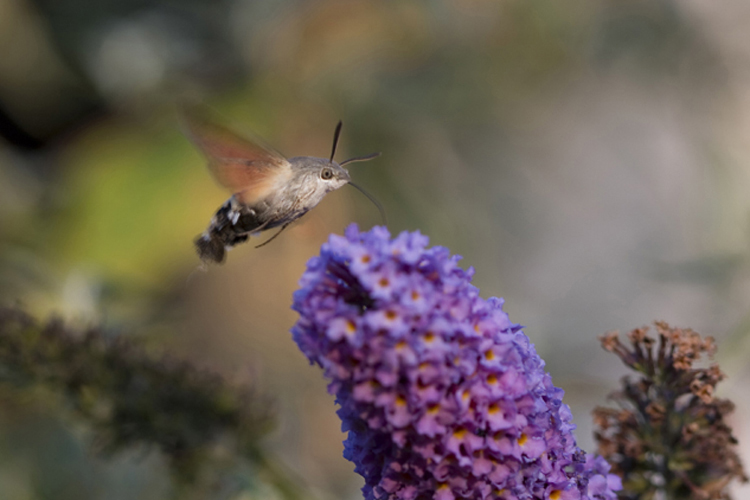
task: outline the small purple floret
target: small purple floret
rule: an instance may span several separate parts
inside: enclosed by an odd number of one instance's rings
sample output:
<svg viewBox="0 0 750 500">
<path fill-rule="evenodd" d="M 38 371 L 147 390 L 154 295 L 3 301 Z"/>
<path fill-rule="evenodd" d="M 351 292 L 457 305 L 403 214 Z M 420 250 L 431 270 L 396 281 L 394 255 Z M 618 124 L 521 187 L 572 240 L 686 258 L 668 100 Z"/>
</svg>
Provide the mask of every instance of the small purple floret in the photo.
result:
<svg viewBox="0 0 750 500">
<path fill-rule="evenodd" d="M 503 299 L 482 299 L 477 288 L 470 284 L 474 269 L 463 270 L 444 247 L 427 248 L 428 239 L 421 234 L 404 232 L 391 241 L 389 232 L 380 226 L 361 233 L 351 224 L 343 237 L 332 235 L 319 256 L 312 258 L 295 294 L 293 307 L 301 316 L 292 331 L 295 342 L 312 362 L 321 366 L 330 382 L 329 391 L 336 395 L 343 429 L 348 432 L 344 456 L 355 463 L 355 470 L 365 478 L 365 499 L 535 499 L 568 500 L 591 499 L 613 500 L 620 481 L 608 472 L 610 467 L 601 457 L 585 456 L 576 446 L 570 409 L 562 402 L 563 390 L 554 387 L 533 345 L 502 309 Z"/>
</svg>

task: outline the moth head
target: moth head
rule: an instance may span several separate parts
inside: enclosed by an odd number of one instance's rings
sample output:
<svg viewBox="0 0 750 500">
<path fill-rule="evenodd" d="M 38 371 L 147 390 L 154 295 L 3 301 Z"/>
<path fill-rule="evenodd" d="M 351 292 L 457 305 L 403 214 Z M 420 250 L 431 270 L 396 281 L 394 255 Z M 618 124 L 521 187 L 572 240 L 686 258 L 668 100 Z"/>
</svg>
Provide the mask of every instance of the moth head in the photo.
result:
<svg viewBox="0 0 750 500">
<path fill-rule="evenodd" d="M 350 182 L 351 178 L 347 170 L 342 167 L 337 163 L 326 159 L 313 157 L 297 157 L 289 160 L 300 175 L 305 177 L 305 184 L 310 185 L 315 185 L 317 189 L 325 192 L 329 192 L 339 188 Z"/>
<path fill-rule="evenodd" d="M 319 167 L 318 176 L 322 182 L 332 187 L 332 189 L 336 189 L 351 181 L 351 178 L 348 171 L 335 162 L 328 162 L 328 163 Z"/>
<path fill-rule="evenodd" d="M 319 175 L 320 180 L 325 183 L 329 191 L 336 189 L 348 183 L 351 179 L 348 172 L 340 165 L 334 161 L 334 158 L 337 148 L 343 123 L 339 121 L 335 129 L 331 154 L 327 165 L 321 165 Z"/>
</svg>

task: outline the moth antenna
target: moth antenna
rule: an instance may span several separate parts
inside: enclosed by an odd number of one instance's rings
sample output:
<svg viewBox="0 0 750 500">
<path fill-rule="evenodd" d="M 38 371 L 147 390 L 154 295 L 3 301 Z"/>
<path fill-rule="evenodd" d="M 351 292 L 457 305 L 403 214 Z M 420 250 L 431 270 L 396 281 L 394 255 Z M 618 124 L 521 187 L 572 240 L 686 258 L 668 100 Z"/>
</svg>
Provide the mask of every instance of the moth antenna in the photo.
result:
<svg viewBox="0 0 750 500">
<path fill-rule="evenodd" d="M 348 184 L 355 188 L 368 198 L 377 208 L 379 210 L 382 221 L 384 226 L 387 226 L 387 220 L 384 208 L 379 201 L 361 187 L 358 185 L 350 181 Z"/>
<path fill-rule="evenodd" d="M 344 162 L 340 163 L 340 166 L 343 166 L 347 164 L 352 163 L 372 160 L 380 156 L 381 154 L 380 152 L 376 152 L 369 155 L 351 158 L 344 161 Z"/>
<path fill-rule="evenodd" d="M 343 124 L 341 120 L 340 120 L 337 125 L 335 130 L 332 150 L 329 162 L 332 162 L 336 151 L 342 127 Z"/>
</svg>

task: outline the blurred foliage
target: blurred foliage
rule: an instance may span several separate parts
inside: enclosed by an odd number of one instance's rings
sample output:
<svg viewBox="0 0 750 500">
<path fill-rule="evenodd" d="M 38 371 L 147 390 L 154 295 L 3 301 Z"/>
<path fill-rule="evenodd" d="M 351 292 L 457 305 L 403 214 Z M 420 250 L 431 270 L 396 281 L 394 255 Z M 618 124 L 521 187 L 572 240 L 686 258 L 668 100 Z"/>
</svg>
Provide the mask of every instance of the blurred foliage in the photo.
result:
<svg viewBox="0 0 750 500">
<path fill-rule="evenodd" d="M 697 74 L 713 74 L 714 56 L 699 31 L 673 2 L 611 1 L 599 4 L 578 0 L 562 6 L 552 0 L 495 3 L 478 0 L 447 2 L 412 1 L 387 5 L 374 2 L 293 2 L 110 0 L 91 6 L 75 0 L 6 0 L 8 13 L 17 17 L 44 52 L 44 67 L 61 66 L 59 79 L 79 82 L 54 92 L 52 76 L 32 86 L 18 76 L 0 87 L 0 98 L 21 128 L 44 141 L 42 130 L 60 130 L 43 147 L 64 146 L 53 157 L 25 165 L 42 184 L 39 205 L 9 223 L 3 243 L 19 241 L 25 251 L 51 263 L 65 281 L 69 272 L 96 276 L 93 288 L 139 286 L 155 292 L 194 260 L 190 245 L 182 244 L 201 230 L 223 196 L 211 187 L 197 157 L 176 129 L 170 106 L 185 95 L 224 94 L 218 107 L 272 139 L 284 134 L 295 148 L 276 146 L 292 155 L 310 153 L 303 148 L 312 128 L 327 132 L 339 116 L 347 123 L 345 136 L 353 151 L 386 150 L 379 167 L 355 167 L 381 197 L 387 197 L 394 225 L 417 225 L 431 234 L 459 239 L 485 220 L 472 204 L 454 205 L 433 201 L 447 196 L 445 183 L 479 199 L 490 198 L 496 182 L 481 169 L 465 169 L 450 175 L 443 170 L 460 155 L 468 163 L 483 163 L 489 143 L 508 140 L 525 121 L 519 120 L 538 99 L 564 91 L 586 67 L 613 69 L 623 61 L 653 76 L 678 68 L 678 78 L 690 83 Z M 77 105 L 66 128 L 52 124 L 64 118 L 49 112 Z M 450 229 L 440 221 L 450 218 L 466 221 L 466 226 Z M 20 62 L 24 55 L 8 38 L 8 48 Z M 502 174 L 508 165 L 500 158 L 492 175 Z M 7 75 L 18 75 L 24 66 L 7 65 Z M 57 100 L 39 108 L 40 96 Z M 97 114 L 86 111 L 96 102 Z M 398 164 L 410 163 L 408 173 Z M 504 207 L 490 207 L 493 214 Z"/>
<path fill-rule="evenodd" d="M 267 481 L 288 498 L 297 498 L 294 481 L 283 476 L 279 469 L 264 455 L 259 439 L 269 431 L 273 420 L 268 401 L 249 388 L 230 383 L 221 376 L 197 369 L 189 364 L 169 357 L 157 358 L 148 354 L 134 342 L 120 338 L 110 338 L 100 329 L 81 331 L 68 329 L 62 322 L 54 320 L 40 326 L 29 316 L 17 309 L 0 309 L 0 381 L 17 387 L 20 396 L 41 387 L 47 397 L 52 396 L 90 428 L 93 445 L 102 453 L 110 455 L 134 448 L 157 448 L 167 459 L 175 480 L 178 498 L 234 498 L 243 490 L 258 491 L 258 481 Z"/>
</svg>

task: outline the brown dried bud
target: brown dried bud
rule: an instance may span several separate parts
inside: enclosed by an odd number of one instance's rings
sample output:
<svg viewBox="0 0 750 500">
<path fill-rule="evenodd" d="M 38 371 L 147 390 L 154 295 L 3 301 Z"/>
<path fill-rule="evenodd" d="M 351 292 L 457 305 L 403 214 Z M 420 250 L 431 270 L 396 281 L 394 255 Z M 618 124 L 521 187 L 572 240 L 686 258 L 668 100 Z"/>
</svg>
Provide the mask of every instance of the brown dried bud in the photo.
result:
<svg viewBox="0 0 750 500">
<path fill-rule="evenodd" d="M 651 417 L 652 421 L 657 422 L 661 422 L 664 418 L 666 411 L 665 407 L 661 404 L 656 402 L 652 402 L 645 408 L 645 413 Z"/>
<path fill-rule="evenodd" d="M 714 386 L 705 383 L 698 379 L 694 379 L 690 384 L 690 389 L 693 394 L 700 398 L 702 402 L 707 404 L 713 402 L 713 396 Z"/>
<path fill-rule="evenodd" d="M 613 331 L 614 332 L 609 332 L 604 335 L 600 336 L 599 339 L 604 350 L 611 352 L 614 352 L 617 346 L 621 345 L 619 339 L 619 332 Z"/>
<path fill-rule="evenodd" d="M 634 344 L 642 343 L 645 339 L 649 338 L 647 334 L 649 327 L 643 327 L 636 329 L 632 330 L 628 335 L 629 339 Z"/>
</svg>

